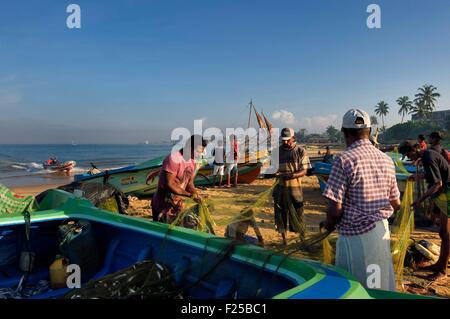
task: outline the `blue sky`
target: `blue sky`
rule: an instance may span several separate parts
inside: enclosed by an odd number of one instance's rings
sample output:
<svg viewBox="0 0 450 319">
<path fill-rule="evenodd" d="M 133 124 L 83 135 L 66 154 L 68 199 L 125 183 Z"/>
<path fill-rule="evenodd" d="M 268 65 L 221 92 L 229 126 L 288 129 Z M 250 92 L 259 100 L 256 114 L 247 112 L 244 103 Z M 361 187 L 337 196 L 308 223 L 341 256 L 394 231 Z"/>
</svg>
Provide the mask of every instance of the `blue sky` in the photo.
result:
<svg viewBox="0 0 450 319">
<path fill-rule="evenodd" d="M 69 1 L 39 0 L 5 0 L 0 3 L 0 123 L 0 143 L 67 143 L 73 140 L 79 143 L 135 143 L 147 140 L 157 142 L 170 139 L 171 129 L 181 126 L 192 129 L 194 119 L 205 119 L 204 126 L 230 127 L 245 126 L 247 121 L 247 104 L 252 97 L 258 109 L 262 109 L 279 126 L 288 125 L 314 132 L 321 131 L 329 124 L 340 125 L 340 119 L 349 107 L 360 107 L 372 113 L 375 104 L 382 99 L 389 103 L 391 112 L 386 121 L 387 126 L 398 122 L 396 99 L 404 94 L 412 97 L 419 86 L 428 83 L 437 86 L 441 95 L 437 109 L 450 108 L 450 2 L 446 0 L 388 0 L 384 1 L 342 0 L 293 1 L 239 0 L 145 0 L 137 1 L 75 0 Z M 75 2 L 81 6 L 82 29 L 72 31 L 66 27 L 66 6 Z M 374 2 L 381 6 L 382 29 L 368 30 L 366 7 Z"/>
</svg>

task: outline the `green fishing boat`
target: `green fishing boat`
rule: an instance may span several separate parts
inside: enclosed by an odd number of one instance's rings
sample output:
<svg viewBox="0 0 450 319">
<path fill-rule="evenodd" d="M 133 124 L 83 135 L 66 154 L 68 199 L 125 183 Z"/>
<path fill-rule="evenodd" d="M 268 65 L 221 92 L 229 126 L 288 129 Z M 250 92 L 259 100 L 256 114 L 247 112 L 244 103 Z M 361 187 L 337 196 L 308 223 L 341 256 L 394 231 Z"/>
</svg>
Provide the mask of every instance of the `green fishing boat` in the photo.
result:
<svg viewBox="0 0 450 319">
<path fill-rule="evenodd" d="M 28 228 L 29 248 L 36 256 L 34 268 L 28 275 L 28 284 L 32 286 L 49 279 L 49 267 L 57 254 L 59 246 L 57 236 L 60 225 L 67 219 L 84 221 L 90 223 L 90 228 L 98 244 L 98 266 L 87 280 L 95 280 L 145 260 L 152 260 L 166 266 L 172 273 L 177 286 L 182 288 L 186 298 L 230 298 L 321 299 L 338 299 L 357 298 L 361 299 L 382 298 L 417 298 L 421 296 L 366 289 L 346 272 L 340 269 L 314 261 L 297 259 L 280 255 L 253 245 L 241 244 L 209 234 L 178 227 L 174 227 L 144 219 L 116 214 L 96 208 L 89 201 L 60 190 L 50 190 L 39 201 L 38 210 L 32 213 L 28 222 L 21 213 L 11 213 L 0 212 L 0 251 L 7 263 L 3 262 L 0 268 L 0 291 L 7 289 L 15 290 L 21 280 L 22 273 L 18 266 L 22 246 Z M 28 297 L 32 299 L 51 298 L 59 298 L 70 292 L 69 288 L 43 290 Z"/>
</svg>

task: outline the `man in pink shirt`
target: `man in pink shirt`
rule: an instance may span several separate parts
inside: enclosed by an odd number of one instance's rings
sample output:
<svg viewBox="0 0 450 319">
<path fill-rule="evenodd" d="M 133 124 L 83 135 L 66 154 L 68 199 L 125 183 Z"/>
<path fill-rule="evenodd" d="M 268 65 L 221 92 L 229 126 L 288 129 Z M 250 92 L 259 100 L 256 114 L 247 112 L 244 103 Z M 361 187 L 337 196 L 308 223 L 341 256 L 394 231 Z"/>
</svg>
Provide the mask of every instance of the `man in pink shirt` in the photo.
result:
<svg viewBox="0 0 450 319">
<path fill-rule="evenodd" d="M 195 174 L 196 174 L 195 160 L 196 155 L 202 153 L 207 144 L 205 140 L 199 135 L 193 135 L 186 143 L 183 149 L 178 151 L 174 151 L 164 159 L 160 172 L 157 190 L 153 197 L 151 205 L 152 209 L 153 220 L 168 223 L 173 222 L 178 215 L 184 208 L 183 197 L 190 197 L 197 201 L 201 199 L 194 185 Z"/>
</svg>

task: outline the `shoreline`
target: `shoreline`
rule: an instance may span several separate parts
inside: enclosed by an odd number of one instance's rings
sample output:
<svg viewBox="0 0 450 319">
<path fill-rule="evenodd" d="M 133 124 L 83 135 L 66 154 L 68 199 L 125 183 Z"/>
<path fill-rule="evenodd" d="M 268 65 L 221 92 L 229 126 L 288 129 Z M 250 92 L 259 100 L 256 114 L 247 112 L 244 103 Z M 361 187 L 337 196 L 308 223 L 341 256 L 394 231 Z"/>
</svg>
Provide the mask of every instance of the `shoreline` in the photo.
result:
<svg viewBox="0 0 450 319">
<path fill-rule="evenodd" d="M 49 189 L 57 188 L 63 185 L 65 185 L 64 183 L 60 183 L 58 184 L 48 184 L 34 185 L 18 186 L 10 187 L 10 190 L 15 193 L 19 195 L 27 196 L 32 195 L 30 196 L 35 196 Z"/>
</svg>

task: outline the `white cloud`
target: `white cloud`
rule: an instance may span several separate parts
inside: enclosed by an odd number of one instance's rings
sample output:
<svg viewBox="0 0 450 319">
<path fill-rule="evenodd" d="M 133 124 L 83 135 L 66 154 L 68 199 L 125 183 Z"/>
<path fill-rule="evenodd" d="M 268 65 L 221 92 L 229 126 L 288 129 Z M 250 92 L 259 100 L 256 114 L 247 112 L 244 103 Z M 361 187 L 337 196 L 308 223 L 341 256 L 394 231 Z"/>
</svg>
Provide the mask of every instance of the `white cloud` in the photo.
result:
<svg viewBox="0 0 450 319">
<path fill-rule="evenodd" d="M 302 128 L 306 129 L 311 133 L 321 133 L 325 131 L 326 127 L 332 125 L 338 128 L 338 122 L 337 124 L 338 116 L 335 114 L 331 114 L 323 116 L 301 117 L 297 119 L 295 115 L 291 112 L 286 110 L 278 110 L 273 112 L 271 117 L 274 120 L 274 124 L 280 126 L 289 126 L 293 128 L 297 131 Z"/>
<path fill-rule="evenodd" d="M 295 123 L 296 121 L 295 117 L 293 113 L 285 110 L 279 110 L 272 113 L 272 119 L 273 119 L 281 123 L 282 124 L 286 124 L 290 125 Z"/>
</svg>

